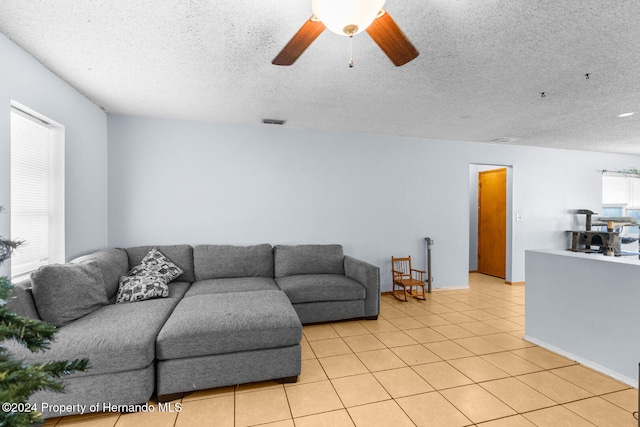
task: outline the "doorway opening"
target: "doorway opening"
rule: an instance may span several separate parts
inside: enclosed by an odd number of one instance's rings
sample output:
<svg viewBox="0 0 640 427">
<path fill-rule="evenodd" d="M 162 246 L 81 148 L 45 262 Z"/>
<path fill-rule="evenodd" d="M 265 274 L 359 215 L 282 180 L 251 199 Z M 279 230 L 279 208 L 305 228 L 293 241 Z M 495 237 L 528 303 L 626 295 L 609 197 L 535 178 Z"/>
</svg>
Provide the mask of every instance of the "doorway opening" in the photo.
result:
<svg viewBox="0 0 640 427">
<path fill-rule="evenodd" d="M 470 195 L 469 210 L 469 271 L 490 275 L 504 279 L 506 283 L 511 283 L 512 221 L 512 167 L 508 165 L 486 164 L 470 164 L 469 171 L 469 191 Z"/>
</svg>

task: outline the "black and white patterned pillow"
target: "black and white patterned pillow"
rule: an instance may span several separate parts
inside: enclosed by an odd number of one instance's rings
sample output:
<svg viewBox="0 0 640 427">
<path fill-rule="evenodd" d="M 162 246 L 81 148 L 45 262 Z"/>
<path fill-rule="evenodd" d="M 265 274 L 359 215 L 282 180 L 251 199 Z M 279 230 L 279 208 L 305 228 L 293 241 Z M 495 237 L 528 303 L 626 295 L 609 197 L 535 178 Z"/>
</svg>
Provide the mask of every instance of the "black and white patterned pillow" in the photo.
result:
<svg viewBox="0 0 640 427">
<path fill-rule="evenodd" d="M 116 299 L 116 303 L 123 303 L 141 301 L 156 298 L 163 298 L 168 296 L 169 291 L 167 284 L 181 275 L 184 271 L 158 250 L 154 248 L 142 259 L 140 263 L 131 269 L 127 275 L 119 277 L 119 287 Z"/>
<path fill-rule="evenodd" d="M 138 276 L 142 275 L 147 276 L 155 276 L 164 278 L 167 284 L 181 275 L 184 271 L 158 250 L 154 248 L 143 258 L 139 264 L 132 268 L 128 275 L 129 276 Z"/>
<path fill-rule="evenodd" d="M 140 301 L 157 298 L 167 297 L 169 293 L 168 285 L 164 278 L 152 275 L 140 275 L 136 276 L 121 276 L 119 280 L 119 287 L 116 299 L 116 303 L 123 303 Z"/>
</svg>

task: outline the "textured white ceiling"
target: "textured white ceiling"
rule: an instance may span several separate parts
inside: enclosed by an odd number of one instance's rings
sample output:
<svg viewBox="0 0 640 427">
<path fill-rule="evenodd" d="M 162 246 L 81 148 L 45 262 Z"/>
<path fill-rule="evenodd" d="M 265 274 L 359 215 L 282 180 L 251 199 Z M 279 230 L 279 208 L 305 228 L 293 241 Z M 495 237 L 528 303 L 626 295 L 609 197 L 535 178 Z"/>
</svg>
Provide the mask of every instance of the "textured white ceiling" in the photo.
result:
<svg viewBox="0 0 640 427">
<path fill-rule="evenodd" d="M 97 104 L 111 113 L 258 125 L 263 118 L 285 119 L 287 127 L 325 129 L 453 140 L 489 142 L 497 138 L 517 138 L 512 144 L 640 154 L 640 1 L 631 0 L 387 0 L 386 9 L 421 53 L 419 57 L 405 66 L 395 67 L 365 32 L 353 38 L 355 68 L 348 68 L 348 39 L 325 31 L 292 67 L 277 67 L 270 62 L 311 14 L 311 0 L 39 0 L 1 0 L 0 5 L 0 31 Z M 618 113 L 637 112 L 629 118 L 617 118 Z"/>
</svg>

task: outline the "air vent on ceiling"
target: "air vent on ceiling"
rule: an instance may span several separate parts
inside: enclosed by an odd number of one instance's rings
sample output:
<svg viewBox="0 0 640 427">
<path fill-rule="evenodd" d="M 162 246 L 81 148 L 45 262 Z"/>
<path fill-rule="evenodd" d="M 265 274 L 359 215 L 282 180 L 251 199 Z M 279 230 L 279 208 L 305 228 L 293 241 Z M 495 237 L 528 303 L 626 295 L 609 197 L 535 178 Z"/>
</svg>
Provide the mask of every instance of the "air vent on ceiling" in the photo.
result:
<svg viewBox="0 0 640 427">
<path fill-rule="evenodd" d="M 518 138 L 508 137 L 501 137 L 493 139 L 489 142 L 493 143 L 500 144 L 508 144 L 514 142 L 518 140 Z"/>
<path fill-rule="evenodd" d="M 265 124 L 282 125 L 285 123 L 285 120 L 275 119 L 264 119 L 261 121 Z"/>
</svg>

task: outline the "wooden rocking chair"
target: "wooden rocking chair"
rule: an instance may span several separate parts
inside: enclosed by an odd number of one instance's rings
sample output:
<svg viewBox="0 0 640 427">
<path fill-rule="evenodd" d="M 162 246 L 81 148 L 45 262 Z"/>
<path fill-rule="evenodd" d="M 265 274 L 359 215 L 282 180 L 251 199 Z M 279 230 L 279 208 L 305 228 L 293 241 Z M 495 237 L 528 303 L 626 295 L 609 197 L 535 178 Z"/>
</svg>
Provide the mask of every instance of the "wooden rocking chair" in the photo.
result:
<svg viewBox="0 0 640 427">
<path fill-rule="evenodd" d="M 426 300 L 425 287 L 423 276 L 426 272 L 422 270 L 416 270 L 411 267 L 411 257 L 409 256 L 405 258 L 398 258 L 392 257 L 392 276 L 393 284 L 392 295 L 401 301 L 407 302 L 407 294 L 421 300 Z M 399 297 L 396 291 L 396 287 L 402 292 L 403 298 Z"/>
</svg>

